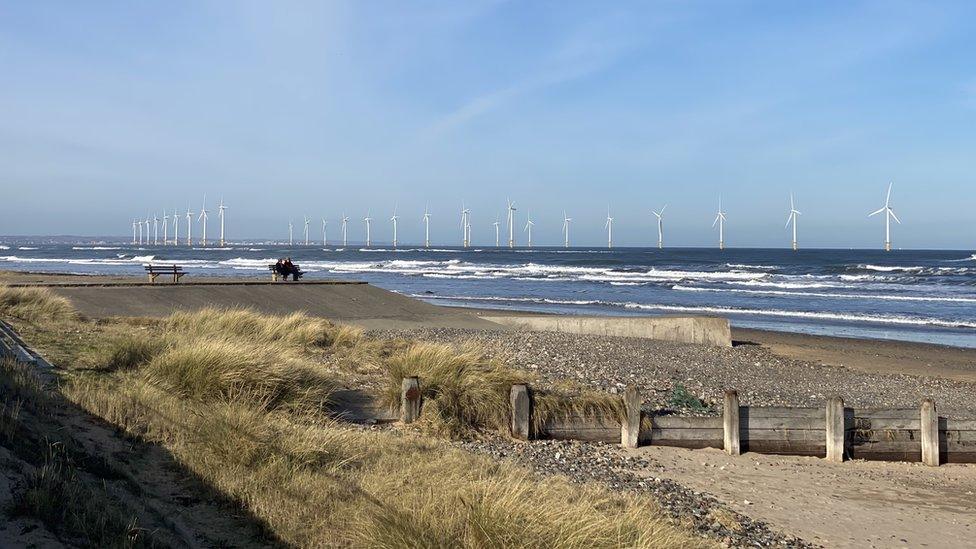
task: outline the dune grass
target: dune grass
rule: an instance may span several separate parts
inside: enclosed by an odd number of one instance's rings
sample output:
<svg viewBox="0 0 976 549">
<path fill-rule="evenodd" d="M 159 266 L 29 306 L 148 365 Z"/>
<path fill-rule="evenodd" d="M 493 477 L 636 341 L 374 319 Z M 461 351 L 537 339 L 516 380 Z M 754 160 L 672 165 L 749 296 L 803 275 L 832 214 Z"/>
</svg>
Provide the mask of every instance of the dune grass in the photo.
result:
<svg viewBox="0 0 976 549">
<path fill-rule="evenodd" d="M 325 407 L 339 372 L 325 368 L 321 360 L 335 354 L 373 362 L 383 371 L 384 399 L 396 405 L 402 376 L 417 375 L 423 378 L 425 404 L 422 421 L 434 432 L 456 436 L 480 429 L 504 429 L 508 421 L 508 395 L 511 384 L 530 380 L 528 375 L 485 357 L 477 348 L 424 343 L 377 344 L 355 330 L 299 315 L 273 318 L 248 311 L 213 309 L 175 315 L 143 325 L 120 323 L 83 328 L 106 330 L 105 345 L 84 358 L 96 368 L 73 371 L 62 389 L 71 400 L 133 436 L 165 447 L 178 462 L 264 522 L 269 530 L 286 544 L 301 547 L 700 547 L 709 545 L 663 519 L 652 499 L 570 484 L 563 478 L 541 478 L 516 466 L 456 449 L 446 441 L 409 432 L 361 430 L 332 420 Z M 599 406 L 585 399 L 571 403 L 551 394 L 542 413 L 573 413 Z"/>
<path fill-rule="evenodd" d="M 33 322 L 74 320 L 79 317 L 78 313 L 67 299 L 57 295 L 47 288 L 31 287 L 18 287 L 0 286 L 0 315 L 6 315 Z"/>
</svg>

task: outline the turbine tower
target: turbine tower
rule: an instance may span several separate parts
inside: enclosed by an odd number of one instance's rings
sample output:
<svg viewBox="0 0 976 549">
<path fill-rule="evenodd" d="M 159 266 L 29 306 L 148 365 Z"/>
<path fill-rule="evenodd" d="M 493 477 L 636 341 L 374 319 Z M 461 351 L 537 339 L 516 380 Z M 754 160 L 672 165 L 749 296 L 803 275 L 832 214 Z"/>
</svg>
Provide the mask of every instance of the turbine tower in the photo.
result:
<svg viewBox="0 0 976 549">
<path fill-rule="evenodd" d="M 304 245 L 307 246 L 309 245 L 309 225 L 310 219 L 306 216 L 304 216 Z"/>
<path fill-rule="evenodd" d="M 514 248 L 515 244 L 514 226 L 515 210 L 516 212 L 515 204 L 509 200 L 508 203 L 507 218 L 509 234 L 508 244 L 509 248 Z"/>
<path fill-rule="evenodd" d="M 569 249 L 569 243 L 570 239 L 569 237 L 571 217 L 569 219 L 564 209 L 564 215 L 562 231 L 564 235 L 564 247 Z"/>
<path fill-rule="evenodd" d="M 368 210 L 367 216 L 363 218 L 365 225 L 366 236 L 365 247 L 371 247 L 370 224 L 372 220 Z"/>
<path fill-rule="evenodd" d="M 527 222 L 525 226 L 524 231 L 526 231 L 528 236 L 527 245 L 530 249 L 532 246 L 532 227 L 534 226 L 534 222 L 531 219 L 531 215 L 530 212 L 527 216 Z"/>
<path fill-rule="evenodd" d="M 174 246 L 178 245 L 179 241 L 179 220 L 178 210 L 174 209 L 173 221 L 174 235 L 173 244 Z"/>
<path fill-rule="evenodd" d="M 465 248 L 469 247 L 470 243 L 469 241 L 470 237 L 470 209 L 464 207 L 463 200 L 462 202 L 460 226 L 462 230 L 462 247 Z"/>
<path fill-rule="evenodd" d="M 168 237 L 169 216 L 166 210 L 164 208 L 164 214 L 162 218 L 163 224 L 162 222 L 163 232 L 163 244 L 164 246 L 169 244 Z"/>
<path fill-rule="evenodd" d="M 153 245 L 158 245 L 159 241 L 159 218 L 157 214 L 153 214 L 153 233 L 154 237 L 153 240 Z"/>
<path fill-rule="evenodd" d="M 150 236 L 151 236 L 150 229 L 150 217 L 148 212 L 146 218 L 144 222 L 145 232 L 145 244 L 148 245 L 151 243 Z"/>
<path fill-rule="evenodd" d="M 223 202 L 223 197 L 221 199 L 218 210 L 218 214 L 220 226 L 220 238 L 219 243 L 220 247 L 225 247 L 225 213 L 224 213 L 227 208 Z"/>
<path fill-rule="evenodd" d="M 869 214 L 869 217 L 876 215 L 880 213 L 885 213 L 885 236 L 884 249 L 887 253 L 891 251 L 890 226 L 890 221 L 892 218 L 899 224 L 901 223 L 890 206 L 891 191 L 892 189 L 892 183 L 889 183 L 885 204 L 883 207 Z"/>
<path fill-rule="evenodd" d="M 607 229 L 608 233 L 608 249 L 612 249 L 613 245 L 612 236 L 612 228 L 613 218 L 610 214 L 610 209 L 608 205 L 608 214 L 606 220 L 605 228 Z"/>
<path fill-rule="evenodd" d="M 205 206 L 206 202 L 206 195 L 204 195 L 204 199 L 201 211 L 197 221 L 202 221 L 202 234 L 201 245 L 206 248 L 207 245 L 207 233 L 208 211 Z"/>
<path fill-rule="evenodd" d="M 725 250 L 724 235 L 724 223 L 726 220 L 726 213 L 722 211 L 721 198 L 720 197 L 719 204 L 719 208 L 714 222 L 712 226 L 714 228 L 717 223 L 719 227 L 719 250 Z"/>
<path fill-rule="evenodd" d="M 133 244 L 137 244 L 142 245 L 142 226 L 140 221 L 137 219 L 133 221 Z M 136 235 L 138 231 L 138 242 L 136 239 Z"/>
<path fill-rule="evenodd" d="M 132 226 L 133 234 L 132 241 L 132 245 L 135 245 L 137 242 L 137 226 L 136 228 L 137 222 L 133 219 Z"/>
<path fill-rule="evenodd" d="M 347 244 L 347 225 L 350 218 L 343 214 L 341 222 L 342 242 L 344 248 Z"/>
<path fill-rule="evenodd" d="M 292 220 L 289 220 L 288 224 L 289 242 L 289 246 L 293 246 L 293 224 Z"/>
<path fill-rule="evenodd" d="M 398 246 L 397 227 L 397 223 L 399 218 L 397 215 L 397 207 L 395 204 L 394 213 L 390 219 L 392 223 L 393 227 L 393 238 L 392 245 L 394 249 Z"/>
<path fill-rule="evenodd" d="M 657 217 L 658 237 L 658 248 L 663 250 L 663 214 L 666 209 L 667 205 L 666 205 L 659 211 L 651 211 Z"/>
<path fill-rule="evenodd" d="M 322 218 L 322 233 L 323 247 L 327 247 L 327 241 L 328 243 L 327 236 L 327 227 L 328 223 L 326 218 Z"/>
<path fill-rule="evenodd" d="M 186 212 L 187 230 L 187 241 L 186 239 L 187 246 L 192 246 L 192 217 L 193 213 L 190 209 L 189 204 Z"/>
<path fill-rule="evenodd" d="M 425 225 L 425 248 L 429 248 L 430 246 L 429 226 L 430 220 L 431 215 L 428 210 L 428 208 L 425 204 L 425 210 L 423 218 Z"/>
<path fill-rule="evenodd" d="M 493 224 L 495 231 L 495 248 L 499 247 L 500 241 L 499 236 L 499 231 L 500 223 L 496 215 L 496 219 Z"/>
<path fill-rule="evenodd" d="M 790 210 L 786 225 L 787 229 L 792 222 L 792 251 L 798 251 L 797 230 L 797 224 L 798 216 L 803 214 L 795 209 L 794 198 L 792 192 L 790 195 Z"/>
</svg>

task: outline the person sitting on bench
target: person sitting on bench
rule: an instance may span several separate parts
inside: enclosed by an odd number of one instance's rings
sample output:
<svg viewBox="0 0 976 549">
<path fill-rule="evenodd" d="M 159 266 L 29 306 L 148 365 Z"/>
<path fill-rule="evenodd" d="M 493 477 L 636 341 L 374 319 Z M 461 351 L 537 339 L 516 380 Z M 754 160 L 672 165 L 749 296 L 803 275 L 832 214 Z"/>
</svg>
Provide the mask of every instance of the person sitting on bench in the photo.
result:
<svg viewBox="0 0 976 549">
<path fill-rule="evenodd" d="M 297 281 L 302 274 L 299 268 L 292 262 L 290 256 L 284 260 L 283 264 L 285 279 L 290 274 L 292 275 L 293 281 Z"/>
</svg>

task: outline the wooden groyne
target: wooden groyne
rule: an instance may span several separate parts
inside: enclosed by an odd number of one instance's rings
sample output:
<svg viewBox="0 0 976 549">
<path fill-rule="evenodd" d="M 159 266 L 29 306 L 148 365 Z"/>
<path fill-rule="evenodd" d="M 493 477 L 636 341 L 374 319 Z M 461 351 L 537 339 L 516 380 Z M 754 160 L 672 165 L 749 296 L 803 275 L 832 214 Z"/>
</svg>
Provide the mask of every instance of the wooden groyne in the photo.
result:
<svg viewBox="0 0 976 549">
<path fill-rule="evenodd" d="M 687 416 L 659 414 L 640 409 L 640 398 L 636 387 L 629 386 L 623 396 L 623 417 L 570 415 L 546 420 L 537 426 L 534 420 L 532 392 L 528 386 L 519 384 L 511 387 L 511 436 L 522 440 L 547 439 L 618 443 L 627 448 L 642 446 L 672 446 L 692 449 L 711 448 L 722 449 L 732 455 L 748 452 L 782 455 L 815 456 L 838 462 L 850 459 L 920 462 L 933 466 L 945 463 L 976 463 L 976 419 L 939 418 L 934 400 L 925 399 L 917 409 L 877 409 L 845 407 L 840 397 L 830 398 L 822 408 L 740 406 L 737 391 L 726 391 L 722 416 Z M 422 405 L 421 378 L 408 378 L 401 399 L 401 422 L 409 423 L 419 416 Z"/>
</svg>

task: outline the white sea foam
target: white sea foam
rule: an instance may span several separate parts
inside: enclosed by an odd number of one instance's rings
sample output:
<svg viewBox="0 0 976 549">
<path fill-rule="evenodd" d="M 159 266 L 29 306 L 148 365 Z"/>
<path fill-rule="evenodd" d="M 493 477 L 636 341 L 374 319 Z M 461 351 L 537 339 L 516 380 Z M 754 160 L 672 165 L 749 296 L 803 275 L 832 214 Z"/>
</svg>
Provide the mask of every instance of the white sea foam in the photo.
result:
<svg viewBox="0 0 976 549">
<path fill-rule="evenodd" d="M 976 297 L 909 296 L 887 295 L 856 294 L 810 292 L 796 292 L 768 290 L 726 289 L 693 287 L 676 285 L 671 288 L 678 291 L 701 292 L 730 293 L 775 296 L 798 297 L 812 297 L 834 299 L 847 299 L 870 300 L 925 302 L 970 303 L 976 303 Z"/>
<path fill-rule="evenodd" d="M 726 266 L 730 268 L 737 269 L 764 270 L 763 271 L 777 270 L 781 267 L 773 265 L 760 265 L 738 264 L 727 263 Z"/>
<path fill-rule="evenodd" d="M 593 305 L 640 310 L 648 310 L 668 312 L 682 312 L 703 314 L 764 316 L 842 321 L 902 325 L 927 325 L 956 328 L 976 328 L 976 323 L 972 322 L 947 320 L 935 318 L 898 315 L 881 316 L 875 315 L 767 309 L 757 309 L 726 307 L 668 305 L 594 300 L 566 300 L 542 298 L 471 296 L 441 296 L 425 294 L 413 294 L 412 297 L 443 300 L 527 303 L 588 306 Z"/>
<path fill-rule="evenodd" d="M 9 246 L 4 245 L 0 245 L 0 250 L 8 250 L 10 249 Z"/>
<path fill-rule="evenodd" d="M 93 246 L 75 246 L 71 248 L 74 250 L 119 250 L 123 248 L 117 247 Z"/>
<path fill-rule="evenodd" d="M 36 247 L 32 247 L 22 246 L 17 248 L 20 250 L 24 250 L 28 251 L 33 250 L 38 250 L 38 248 Z"/>
</svg>

